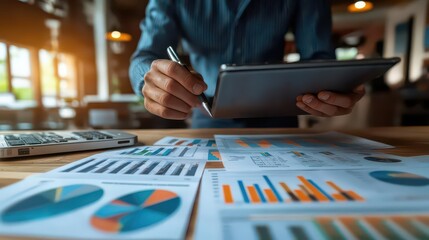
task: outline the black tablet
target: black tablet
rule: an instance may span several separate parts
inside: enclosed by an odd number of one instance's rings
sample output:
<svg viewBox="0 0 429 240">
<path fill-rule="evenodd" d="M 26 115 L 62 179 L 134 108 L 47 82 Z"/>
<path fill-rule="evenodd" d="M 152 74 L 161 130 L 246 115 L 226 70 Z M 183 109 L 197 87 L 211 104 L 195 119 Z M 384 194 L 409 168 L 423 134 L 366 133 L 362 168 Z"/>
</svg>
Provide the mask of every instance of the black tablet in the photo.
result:
<svg viewBox="0 0 429 240">
<path fill-rule="evenodd" d="M 310 93 L 315 94 L 321 91 L 326 90 L 341 93 L 346 93 L 350 92 L 359 85 L 382 76 L 386 71 L 399 62 L 400 58 L 390 58 L 388 59 L 373 59 L 340 61 L 330 60 L 290 63 L 255 65 L 224 65 L 220 67 L 215 94 L 211 107 L 211 112 L 214 118 L 240 118 L 273 117 L 301 115 L 306 113 L 296 107 L 296 97 L 303 94 Z"/>
</svg>

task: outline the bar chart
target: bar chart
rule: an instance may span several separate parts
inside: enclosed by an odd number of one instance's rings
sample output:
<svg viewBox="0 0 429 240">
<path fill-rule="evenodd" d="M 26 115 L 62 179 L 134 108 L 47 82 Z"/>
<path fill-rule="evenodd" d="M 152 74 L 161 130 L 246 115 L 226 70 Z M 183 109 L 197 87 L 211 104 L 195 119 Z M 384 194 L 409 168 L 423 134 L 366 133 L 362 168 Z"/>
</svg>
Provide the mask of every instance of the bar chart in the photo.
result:
<svg viewBox="0 0 429 240">
<path fill-rule="evenodd" d="M 184 138 L 167 136 L 156 142 L 155 145 L 177 146 L 189 146 L 208 147 L 216 147 L 216 143 L 214 139 L 204 138 Z"/>
<path fill-rule="evenodd" d="M 331 146 L 336 147 L 336 145 L 323 143 L 323 142 L 316 139 L 306 138 L 295 139 L 289 138 L 284 138 L 278 137 L 280 138 L 268 138 L 264 139 L 264 138 L 259 139 L 247 138 L 240 138 L 235 140 L 235 144 L 243 148 L 261 148 L 265 149 L 272 148 L 292 148 L 315 147 L 324 147 Z"/>
<path fill-rule="evenodd" d="M 276 215 L 274 220 L 269 220 L 265 216 L 263 220 L 253 216 L 252 218 L 230 218 L 224 217 L 224 231 L 226 239 L 247 239 L 264 240 L 287 239 L 429 239 L 429 216 L 425 215 L 396 215 L 392 214 L 388 215 L 367 215 L 363 214 L 361 215 L 333 215 L 309 216 L 283 215 L 285 216 Z"/>
<path fill-rule="evenodd" d="M 387 148 L 391 146 L 385 144 L 349 135 L 333 132 L 329 133 L 315 134 L 307 134 L 295 135 L 291 134 L 277 135 L 215 135 L 216 141 L 219 148 L 232 149 L 295 149 L 309 148 L 314 149 L 340 148 L 367 149 Z"/>
<path fill-rule="evenodd" d="M 339 183 L 335 180 L 329 179 L 329 177 L 311 176 L 311 174 L 301 173 L 284 176 L 280 174 L 276 175 L 272 174 L 268 175 L 256 173 L 239 174 L 235 175 L 230 172 L 217 173 L 211 173 L 213 190 L 218 192 L 220 202 L 228 205 L 239 204 L 248 204 L 246 205 L 305 203 L 362 202 L 366 201 L 364 196 L 354 189 L 349 184 Z"/>
<path fill-rule="evenodd" d="M 120 152 L 120 155 L 131 156 L 136 156 L 157 157 L 193 157 L 194 154 L 197 148 L 179 147 L 155 146 L 147 146 L 145 147 L 140 147 L 129 149 L 125 150 L 127 151 Z"/>
<path fill-rule="evenodd" d="M 134 159 L 104 158 L 91 158 L 66 168 L 61 171 L 63 173 L 97 174 L 120 175 L 141 175 L 164 176 L 187 176 L 191 177 L 195 175 L 201 164 L 197 161 L 177 161 L 161 159 L 152 159 L 148 158 L 140 159 Z"/>
</svg>

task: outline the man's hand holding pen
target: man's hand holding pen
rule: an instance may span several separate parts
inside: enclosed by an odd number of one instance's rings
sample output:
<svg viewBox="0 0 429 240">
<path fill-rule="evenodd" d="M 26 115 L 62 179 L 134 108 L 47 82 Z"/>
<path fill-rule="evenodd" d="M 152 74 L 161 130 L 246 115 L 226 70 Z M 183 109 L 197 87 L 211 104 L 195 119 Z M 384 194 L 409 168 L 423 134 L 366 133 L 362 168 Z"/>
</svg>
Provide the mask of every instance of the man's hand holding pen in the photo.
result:
<svg viewBox="0 0 429 240">
<path fill-rule="evenodd" d="M 152 113 L 163 118 L 181 120 L 190 117 L 192 113 L 192 108 L 197 107 L 201 105 L 201 101 L 198 96 L 202 94 L 207 88 L 207 87 L 200 75 L 189 72 L 188 70 L 178 63 L 168 60 L 161 59 L 153 61 L 153 62 L 149 71 L 145 74 L 144 79 L 145 83 L 142 92 L 145 99 L 144 104 L 146 109 Z"/>
</svg>

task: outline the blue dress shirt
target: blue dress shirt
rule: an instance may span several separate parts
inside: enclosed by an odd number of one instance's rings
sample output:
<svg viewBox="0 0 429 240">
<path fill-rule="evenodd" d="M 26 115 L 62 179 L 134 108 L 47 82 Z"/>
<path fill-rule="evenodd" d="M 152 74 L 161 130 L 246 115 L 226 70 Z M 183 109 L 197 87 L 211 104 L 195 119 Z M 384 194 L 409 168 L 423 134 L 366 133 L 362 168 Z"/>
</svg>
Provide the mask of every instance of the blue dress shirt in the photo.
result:
<svg viewBox="0 0 429 240">
<path fill-rule="evenodd" d="M 180 40 L 184 51 L 188 53 L 193 68 L 203 76 L 208 88 L 205 93 L 209 97 L 214 95 L 219 66 L 223 64 L 245 64 L 269 62 L 282 62 L 284 54 L 285 34 L 291 29 L 294 33 L 298 51 L 302 60 L 309 59 L 334 58 L 334 54 L 331 44 L 331 16 L 329 0 L 151 0 L 147 6 L 145 19 L 140 24 L 142 34 L 136 52 L 133 54 L 129 72 L 133 88 L 136 94 L 140 95 L 144 82 L 143 80 L 145 73 L 149 71 L 152 61 L 156 59 L 169 59 L 166 50 L 168 46 L 177 47 Z"/>
</svg>

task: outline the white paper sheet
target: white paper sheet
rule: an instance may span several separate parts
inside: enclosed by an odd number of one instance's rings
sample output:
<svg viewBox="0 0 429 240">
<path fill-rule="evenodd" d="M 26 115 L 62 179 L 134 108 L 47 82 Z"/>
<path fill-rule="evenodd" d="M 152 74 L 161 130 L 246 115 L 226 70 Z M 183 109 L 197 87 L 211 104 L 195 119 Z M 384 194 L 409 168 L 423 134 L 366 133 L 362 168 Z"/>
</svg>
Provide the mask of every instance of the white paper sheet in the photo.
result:
<svg viewBox="0 0 429 240">
<path fill-rule="evenodd" d="M 142 157 L 138 158 L 119 157 L 117 156 L 109 157 L 101 155 L 95 155 L 66 165 L 46 173 L 47 176 L 63 178 L 73 178 L 77 179 L 82 178 L 107 179 L 126 180 L 135 180 L 148 179 L 156 181 L 159 180 L 164 180 L 183 181 L 189 179 L 196 181 L 199 180 L 204 169 L 205 164 L 205 160 L 194 160 L 155 158 Z"/>
<path fill-rule="evenodd" d="M 0 208 L 0 234 L 6 236 L 10 235 L 17 236 L 34 236 L 50 238 L 107 239 L 182 239 L 185 235 L 197 188 L 198 182 L 181 182 L 126 181 L 83 179 L 71 179 L 29 178 L 0 192 L 3 198 Z M 44 194 L 42 193 L 53 189 L 54 194 Z M 16 204 L 27 199 L 24 205 Z M 70 188 L 75 188 L 74 192 L 70 192 Z M 85 194 L 84 190 L 91 191 Z M 128 199 L 123 197 L 128 195 Z"/>
<path fill-rule="evenodd" d="M 27 236 L 62 238 L 97 239 L 181 239 L 185 236 L 199 182 L 205 165 L 206 160 L 191 160 L 154 157 L 129 157 L 125 155 L 99 154 L 69 164 L 44 174 L 33 176 L 0 190 L 0 235 Z"/>
<path fill-rule="evenodd" d="M 216 142 L 219 150 L 227 149 L 230 150 L 253 150 L 261 149 L 268 150 L 282 150 L 286 149 L 290 150 L 297 149 L 328 149 L 331 151 L 335 151 L 335 149 L 375 149 L 392 148 L 393 146 L 354 136 L 335 132 L 327 132 L 329 133 L 311 134 L 291 134 L 269 135 L 215 135 Z"/>
<path fill-rule="evenodd" d="M 418 229 L 414 231 L 420 234 L 427 234 L 429 230 L 427 214 L 429 210 L 429 168 L 373 168 L 373 169 L 298 171 L 233 172 L 217 169 L 207 169 L 204 174 L 200 192 L 199 206 L 195 239 L 260 239 L 268 234 L 274 239 L 285 239 L 278 236 L 295 236 L 304 234 L 311 239 L 319 239 L 321 228 L 315 224 L 315 217 L 328 216 L 335 218 L 331 223 L 338 224 L 338 217 L 358 215 L 374 216 L 411 214 L 411 218 Z M 347 239 L 354 239 L 348 229 L 340 233 Z M 414 233 L 407 230 L 404 234 L 400 231 L 399 236 L 407 236 Z M 403 226 L 394 226 L 392 232 L 398 234 L 395 228 L 404 230 Z M 427 217 L 416 221 L 415 215 L 419 214 Z M 376 235 L 383 230 L 370 228 L 375 231 L 371 236 Z"/>
<path fill-rule="evenodd" d="M 216 147 L 216 143 L 214 139 L 208 138 L 187 138 L 171 136 L 167 136 L 157 141 L 154 145 L 176 146 L 189 146 L 210 147 Z"/>
<path fill-rule="evenodd" d="M 189 146 L 191 147 L 183 146 L 144 146 L 142 147 L 134 147 L 117 150 L 109 151 L 96 155 L 98 156 L 115 157 L 140 158 L 152 158 L 175 159 L 200 160 L 200 159 L 208 161 L 220 161 L 220 155 L 218 149 L 215 147 L 203 147 Z"/>
<path fill-rule="evenodd" d="M 424 157 L 402 157 L 378 152 L 361 150 L 347 151 L 341 151 L 336 149 L 330 150 L 318 150 L 320 151 L 302 149 L 298 150 L 261 150 L 257 151 L 251 150 L 247 151 L 239 150 L 232 150 L 220 149 L 221 154 L 225 168 L 229 171 L 248 171 L 273 170 L 324 169 L 346 169 L 361 168 L 384 167 L 415 167 L 424 166 L 429 167 L 429 160 L 424 160 Z"/>
</svg>

